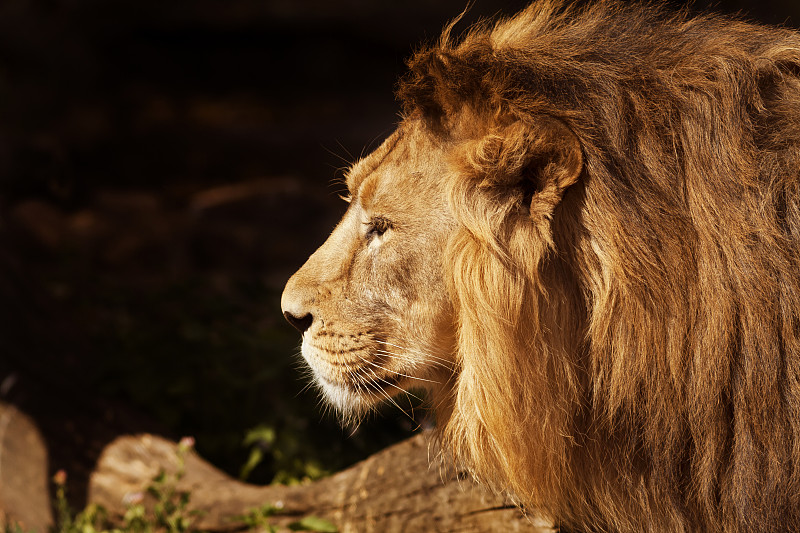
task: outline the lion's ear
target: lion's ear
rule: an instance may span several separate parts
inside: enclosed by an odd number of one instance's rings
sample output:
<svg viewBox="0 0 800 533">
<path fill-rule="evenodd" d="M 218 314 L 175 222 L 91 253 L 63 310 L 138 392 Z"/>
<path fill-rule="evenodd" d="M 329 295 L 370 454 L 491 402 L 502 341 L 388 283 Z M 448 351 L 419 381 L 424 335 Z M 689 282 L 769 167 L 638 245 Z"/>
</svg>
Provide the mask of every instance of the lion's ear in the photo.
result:
<svg viewBox="0 0 800 533">
<path fill-rule="evenodd" d="M 566 189 L 577 181 L 583 168 L 583 157 L 580 142 L 574 133 L 560 120 L 547 116 L 540 116 L 532 123 L 515 120 L 496 126 L 474 143 L 467 152 L 467 164 L 479 179 L 477 186 L 481 188 L 497 188 L 513 190 L 529 209 L 532 217 L 549 217 L 561 199 Z"/>
</svg>

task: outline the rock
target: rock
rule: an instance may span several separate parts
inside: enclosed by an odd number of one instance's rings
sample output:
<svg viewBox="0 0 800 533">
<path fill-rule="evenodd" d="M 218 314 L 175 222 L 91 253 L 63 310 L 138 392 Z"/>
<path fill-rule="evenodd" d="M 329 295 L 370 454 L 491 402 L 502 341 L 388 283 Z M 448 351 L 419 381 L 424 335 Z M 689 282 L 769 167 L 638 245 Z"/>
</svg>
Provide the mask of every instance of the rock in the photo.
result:
<svg viewBox="0 0 800 533">
<path fill-rule="evenodd" d="M 0 518 L 9 524 L 19 524 L 23 531 L 46 532 L 53 523 L 48 487 L 47 450 L 41 435 L 33 421 L 14 406 L 0 402 Z"/>
</svg>

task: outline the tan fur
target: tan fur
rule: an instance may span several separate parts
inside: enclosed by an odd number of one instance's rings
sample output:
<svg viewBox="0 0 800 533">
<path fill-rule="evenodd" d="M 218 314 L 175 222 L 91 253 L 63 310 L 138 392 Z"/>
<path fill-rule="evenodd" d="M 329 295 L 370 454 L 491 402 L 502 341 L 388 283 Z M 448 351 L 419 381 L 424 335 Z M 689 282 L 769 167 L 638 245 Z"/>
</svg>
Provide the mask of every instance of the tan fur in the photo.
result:
<svg viewBox="0 0 800 533">
<path fill-rule="evenodd" d="M 713 16 L 690 17 L 606 0 L 580 10 L 543 0 L 513 18 L 474 29 L 456 43 L 449 27 L 438 44 L 417 52 L 399 89 L 406 119 L 383 147 L 353 168 L 348 180 L 354 200 L 331 238 L 288 283 L 282 307 L 292 316 L 314 316 L 304 335 L 304 352 L 328 396 L 343 412 L 362 413 L 382 397 L 420 385 L 430 389 L 444 443 L 480 479 L 567 526 L 599 531 L 800 531 L 800 51 L 797 33 Z M 339 339 L 325 350 L 306 347 L 327 334 Z M 365 386 L 366 368 L 385 380 Z M 340 340 L 358 332 L 367 340 Z"/>
</svg>

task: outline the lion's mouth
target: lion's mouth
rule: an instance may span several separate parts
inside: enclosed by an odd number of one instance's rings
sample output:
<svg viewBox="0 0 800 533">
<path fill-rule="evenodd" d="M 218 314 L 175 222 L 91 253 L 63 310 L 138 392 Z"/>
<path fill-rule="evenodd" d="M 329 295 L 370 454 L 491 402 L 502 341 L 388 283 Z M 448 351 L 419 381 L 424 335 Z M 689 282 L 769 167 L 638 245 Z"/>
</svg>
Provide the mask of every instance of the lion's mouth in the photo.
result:
<svg viewBox="0 0 800 533">
<path fill-rule="evenodd" d="M 384 399 L 404 390 L 401 384 L 408 378 L 404 373 L 385 367 L 388 361 L 376 354 L 367 346 L 352 347 L 347 350 L 348 358 L 343 358 L 342 350 L 330 350 L 315 343 L 304 343 L 302 353 L 312 370 L 315 377 L 325 390 L 332 388 L 338 391 L 361 396 L 379 397 Z"/>
<path fill-rule="evenodd" d="M 380 393 L 390 389 L 399 390 L 399 384 L 406 376 L 385 368 L 369 360 L 359 361 L 354 364 L 350 364 L 337 361 L 330 361 L 323 359 L 321 365 L 311 365 L 316 377 L 329 385 L 348 388 L 355 392 L 367 392 Z"/>
<path fill-rule="evenodd" d="M 377 374 L 369 377 L 359 376 L 336 375 L 318 371 L 312 367 L 316 382 L 327 401 L 337 408 L 338 412 L 346 416 L 354 416 L 358 417 L 368 412 L 384 401 L 393 401 L 392 397 L 404 392 L 404 376 L 388 374 Z"/>
</svg>

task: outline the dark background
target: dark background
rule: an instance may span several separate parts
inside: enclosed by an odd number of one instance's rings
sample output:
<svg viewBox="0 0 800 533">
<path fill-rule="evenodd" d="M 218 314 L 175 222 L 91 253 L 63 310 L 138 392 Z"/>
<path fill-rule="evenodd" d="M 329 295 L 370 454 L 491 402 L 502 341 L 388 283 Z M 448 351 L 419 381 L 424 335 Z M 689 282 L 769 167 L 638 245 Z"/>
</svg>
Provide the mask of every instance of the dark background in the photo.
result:
<svg viewBox="0 0 800 533">
<path fill-rule="evenodd" d="M 187 0 L 0 0 L 0 400 L 11 402 L 35 418 L 49 443 L 51 470 L 66 468 L 75 503 L 83 501 L 86 479 L 103 445 L 120 433 L 151 431 L 174 437 L 195 435 L 199 452 L 235 476 L 255 451 L 262 457 L 248 479 L 259 483 L 312 478 L 341 468 L 412 432 L 425 422 L 417 405 L 413 418 L 391 408 L 355 432 L 340 429 L 333 417 L 322 414 L 314 390 L 306 390 L 296 333 L 281 319 L 278 300 L 285 280 L 325 238 L 345 206 L 337 197 L 342 168 L 379 143 L 394 127 L 398 108 L 393 98 L 394 85 L 415 45 L 436 38 L 442 26 L 463 9 L 465 1 Z M 758 20 L 797 27 L 800 7 L 795 0 L 737 0 L 711 4 L 717 11 L 746 13 Z M 526 2 L 477 0 L 465 20 L 515 11 Z"/>
</svg>

